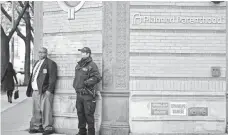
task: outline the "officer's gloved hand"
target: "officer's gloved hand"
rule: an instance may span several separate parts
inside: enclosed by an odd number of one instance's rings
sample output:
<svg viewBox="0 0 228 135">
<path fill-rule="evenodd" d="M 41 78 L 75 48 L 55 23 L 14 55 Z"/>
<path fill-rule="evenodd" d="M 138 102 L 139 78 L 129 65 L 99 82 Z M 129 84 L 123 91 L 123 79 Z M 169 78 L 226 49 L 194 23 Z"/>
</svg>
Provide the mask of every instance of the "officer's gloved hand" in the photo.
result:
<svg viewBox="0 0 228 135">
<path fill-rule="evenodd" d="M 101 95 L 100 91 L 96 91 L 96 93 L 97 99 L 101 99 Z"/>
<path fill-rule="evenodd" d="M 85 80 L 84 82 L 85 86 L 89 86 L 88 80 Z"/>
</svg>

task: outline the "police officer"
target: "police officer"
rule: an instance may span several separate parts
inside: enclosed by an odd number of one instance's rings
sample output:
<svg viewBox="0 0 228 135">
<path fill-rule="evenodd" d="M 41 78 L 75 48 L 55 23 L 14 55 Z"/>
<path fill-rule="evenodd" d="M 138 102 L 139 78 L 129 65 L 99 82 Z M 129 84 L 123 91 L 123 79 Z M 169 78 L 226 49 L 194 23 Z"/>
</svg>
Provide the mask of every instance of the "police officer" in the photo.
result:
<svg viewBox="0 0 228 135">
<path fill-rule="evenodd" d="M 91 51 L 89 47 L 85 47 L 81 49 L 78 49 L 78 51 L 81 51 L 81 59 L 78 63 L 75 68 L 75 77 L 73 82 L 73 86 L 76 91 L 77 95 L 76 107 L 77 111 L 78 118 L 79 124 L 78 123 L 79 133 L 76 135 L 87 135 L 86 122 L 88 125 L 88 135 L 95 135 L 94 120 L 94 114 L 96 106 L 96 99 L 95 101 L 96 92 L 95 88 L 96 84 L 100 82 L 101 78 L 97 65 L 93 62 L 91 55 Z"/>
</svg>

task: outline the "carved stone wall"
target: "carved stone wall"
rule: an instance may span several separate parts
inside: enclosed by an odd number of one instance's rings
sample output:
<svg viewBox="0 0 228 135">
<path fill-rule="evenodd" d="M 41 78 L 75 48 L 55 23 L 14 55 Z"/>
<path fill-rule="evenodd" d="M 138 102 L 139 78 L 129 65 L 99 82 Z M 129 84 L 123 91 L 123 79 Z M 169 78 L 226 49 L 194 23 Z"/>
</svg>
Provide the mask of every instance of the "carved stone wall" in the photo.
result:
<svg viewBox="0 0 228 135">
<path fill-rule="evenodd" d="M 116 89 L 124 89 L 122 90 L 128 89 L 128 85 L 129 81 L 128 79 L 129 73 L 128 75 L 129 70 L 128 66 L 129 66 L 129 43 L 129 7 L 128 2 L 122 3 L 124 2 L 117 2 L 117 13 L 116 24 L 117 22 L 116 29 L 117 33 L 116 40 L 117 41 L 116 46 Z"/>
<path fill-rule="evenodd" d="M 102 61 L 103 63 L 103 89 L 106 90 L 107 90 L 113 87 L 113 82 L 112 84 L 113 79 L 112 74 L 113 73 L 112 66 L 113 61 L 112 48 L 112 40 L 113 42 L 112 36 L 113 38 L 112 32 L 113 26 L 112 28 L 112 23 L 113 11 L 112 13 L 113 6 L 112 2 L 103 2 L 103 25 L 102 29 L 103 33 L 103 40 L 102 44 L 103 48 L 102 47 L 103 55 Z"/>
<path fill-rule="evenodd" d="M 129 95 L 129 2 L 103 2 L 103 34 L 102 38 L 103 42 L 103 83 L 102 100 L 103 98 L 102 105 L 102 114 L 101 135 L 129 135 L 129 121 L 128 123 L 129 115 L 128 107 L 129 105 L 128 101 Z"/>
</svg>

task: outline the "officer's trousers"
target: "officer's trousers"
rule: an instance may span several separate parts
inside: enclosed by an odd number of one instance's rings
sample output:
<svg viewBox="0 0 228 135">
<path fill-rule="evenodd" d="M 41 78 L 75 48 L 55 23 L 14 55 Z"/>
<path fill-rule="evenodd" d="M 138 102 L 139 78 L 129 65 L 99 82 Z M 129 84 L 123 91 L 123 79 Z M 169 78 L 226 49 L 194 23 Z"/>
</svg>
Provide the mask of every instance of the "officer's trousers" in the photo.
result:
<svg viewBox="0 0 228 135">
<path fill-rule="evenodd" d="M 33 91 L 32 97 L 33 101 L 32 117 L 30 123 L 30 129 L 34 129 L 38 130 L 39 128 L 43 128 L 45 130 L 53 130 L 53 118 L 52 114 L 53 110 L 53 96 L 55 96 L 51 93 L 49 93 L 47 94 L 46 92 L 40 95 L 38 91 Z"/>
<path fill-rule="evenodd" d="M 88 125 L 88 135 L 95 135 L 95 131 L 94 124 L 95 126 L 94 115 L 96 106 L 96 102 L 94 98 L 90 95 L 83 95 L 77 94 L 77 98 L 76 105 L 77 112 L 79 124 L 78 123 L 79 133 L 82 135 L 86 135 L 87 130 L 86 127 L 86 122 Z"/>
</svg>

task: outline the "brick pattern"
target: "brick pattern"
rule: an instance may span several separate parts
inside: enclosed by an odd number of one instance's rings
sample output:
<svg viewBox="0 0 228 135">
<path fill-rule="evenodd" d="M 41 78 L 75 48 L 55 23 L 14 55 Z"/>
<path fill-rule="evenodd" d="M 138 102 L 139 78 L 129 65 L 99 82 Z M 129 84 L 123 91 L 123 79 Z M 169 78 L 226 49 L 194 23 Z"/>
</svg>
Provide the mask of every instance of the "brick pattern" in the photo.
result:
<svg viewBox="0 0 228 135">
<path fill-rule="evenodd" d="M 130 76 L 139 76 L 160 77 L 211 77 L 211 66 L 217 66 L 221 67 L 221 77 L 225 77 L 225 66 L 226 62 L 225 57 L 185 57 L 165 56 L 131 56 L 130 61 Z"/>
<path fill-rule="evenodd" d="M 56 1 L 45 1 L 44 3 L 43 1 L 43 6 L 45 10 L 44 11 L 44 12 L 48 12 L 61 11 L 62 10 L 58 4 L 58 2 Z M 100 1 L 86 1 L 83 6 L 82 9 L 85 8 L 97 8 L 102 7 L 102 2 Z"/>
<path fill-rule="evenodd" d="M 57 93 L 61 93 L 64 89 L 64 92 L 69 93 L 75 93 L 75 91 L 73 87 L 73 82 L 74 76 L 70 76 L 72 77 L 70 77 L 66 79 L 60 78 L 57 83 L 56 90 Z M 74 75 L 74 73 L 72 74 Z"/>
<path fill-rule="evenodd" d="M 81 58 L 80 59 L 80 55 L 68 55 L 66 51 L 66 54 L 50 55 L 50 58 L 56 62 L 58 67 L 57 66 L 58 70 L 58 76 L 64 76 L 73 77 L 75 72 L 75 67 L 77 63 Z M 94 61 L 97 65 L 100 71 L 101 74 L 102 72 L 101 73 L 102 69 L 102 59 L 101 55 L 92 55 L 92 57 Z"/>
<path fill-rule="evenodd" d="M 187 7 L 192 6 L 196 7 L 200 6 L 198 7 L 205 6 L 215 6 L 215 4 L 214 4 L 210 1 L 200 1 L 202 2 L 198 1 L 197 2 L 193 1 L 192 2 L 190 1 L 168 1 L 170 2 L 166 1 L 159 1 L 161 2 L 157 1 L 130 1 L 130 5 L 135 6 L 133 5 L 140 6 L 138 5 L 143 6 L 162 6 L 160 5 L 169 6 L 185 6 Z M 222 7 L 226 5 L 226 3 L 224 2 L 221 3 L 216 5 L 216 7 Z"/>
<path fill-rule="evenodd" d="M 177 80 L 173 79 L 161 79 L 153 80 L 155 79 L 151 79 L 149 80 L 130 80 L 130 90 L 136 91 L 138 90 L 142 91 L 146 90 L 163 91 L 195 91 L 220 92 L 225 92 L 226 90 L 226 82 L 223 80 L 206 80 L 194 79 L 196 80 L 190 79 Z"/>
<path fill-rule="evenodd" d="M 77 117 L 76 103 L 76 94 L 66 95 L 60 95 L 56 94 L 54 98 L 53 113 L 54 116 L 58 116 L 56 117 L 54 117 L 54 127 L 56 128 L 60 128 L 71 129 L 75 130 L 78 124 Z M 95 128 L 97 132 L 100 128 L 101 120 L 101 111 L 102 103 L 101 99 L 98 99 L 96 103 L 96 108 L 94 116 L 95 118 Z"/>
<path fill-rule="evenodd" d="M 173 30 L 169 31 L 160 30 L 146 31 L 138 30 L 140 31 L 131 31 L 130 36 L 130 52 L 137 52 L 141 53 L 145 52 L 150 53 L 226 53 L 226 46 L 225 33 L 216 33 L 216 31 L 210 32 L 203 32 L 181 31 L 177 31 Z"/>
<path fill-rule="evenodd" d="M 90 9 L 82 9 L 76 13 L 75 14 L 75 20 L 68 20 L 68 16 L 67 12 L 62 11 L 51 13 L 45 13 L 44 11 L 44 15 L 43 17 L 45 21 L 44 20 L 43 28 L 43 32 L 46 33 L 53 33 L 72 32 L 87 31 L 102 30 L 102 8 L 94 8 Z"/>
<path fill-rule="evenodd" d="M 225 28 L 225 19 L 226 21 L 225 8 L 223 7 L 217 7 L 213 6 L 207 7 L 194 7 L 172 6 L 158 6 L 146 7 L 142 8 L 131 8 L 130 19 L 130 28 L 133 29 L 190 29 L 205 30 L 203 29 L 210 30 L 224 30 Z M 191 18 L 196 18 L 200 19 L 200 17 L 211 18 L 213 18 L 218 19 L 214 22 L 208 21 L 195 23 L 197 22 L 189 22 L 186 17 Z M 161 19 L 168 18 L 175 18 L 175 22 L 171 19 L 170 23 L 169 21 L 164 21 L 163 23 L 159 22 L 155 22 L 154 23 L 153 18 L 157 18 Z M 179 21 L 178 17 L 182 18 Z M 148 21 L 144 21 L 148 19 L 149 17 Z M 138 15 L 136 14 L 140 14 L 140 16 Z"/>
<path fill-rule="evenodd" d="M 75 106 L 76 102 L 75 99 L 70 99 L 69 96 L 65 95 L 55 95 L 53 107 L 53 112 L 56 113 L 77 113 L 76 110 L 76 104 Z"/>
<path fill-rule="evenodd" d="M 58 93 L 75 93 L 75 91 L 73 87 L 73 83 L 74 77 L 73 75 L 72 77 L 70 77 L 66 79 L 62 78 L 58 79 L 56 88 L 55 92 Z M 101 84 L 100 82 L 96 88 L 98 89 L 96 90 L 101 90 Z"/>
<path fill-rule="evenodd" d="M 97 32 L 84 33 L 66 34 L 52 35 L 48 35 L 44 36 L 43 41 L 44 47 L 45 45 L 48 49 L 50 54 L 79 54 L 81 53 L 77 50 L 85 46 L 90 47 L 90 48 L 92 51 L 92 53 L 101 53 L 102 51 L 102 36 L 101 31 L 97 31 Z"/>
<path fill-rule="evenodd" d="M 54 122 L 54 127 L 58 129 L 59 128 L 74 129 L 78 124 L 76 119 L 77 115 L 75 105 L 76 101 L 76 95 L 72 85 L 75 72 L 75 67 L 77 63 L 80 59 L 80 52 L 78 52 L 78 49 L 86 46 L 91 48 L 92 52 L 92 57 L 94 61 L 97 65 L 101 74 L 102 74 L 102 22 L 102 2 L 85 2 L 84 6 L 75 14 L 75 20 L 67 20 L 67 13 L 60 8 L 57 3 L 58 2 L 44 2 L 43 7 L 44 7 L 43 28 L 43 46 L 47 48 L 49 52 L 49 57 L 57 63 L 58 73 L 58 79 L 56 89 L 56 93 L 54 99 L 54 107 L 53 105 L 55 124 Z M 101 114 L 100 103 L 97 104 L 98 107 L 95 116 L 96 126 L 97 131 L 100 125 L 101 116 L 96 114 Z M 98 88 L 100 91 L 101 87 L 101 83 L 99 83 Z"/>
</svg>

